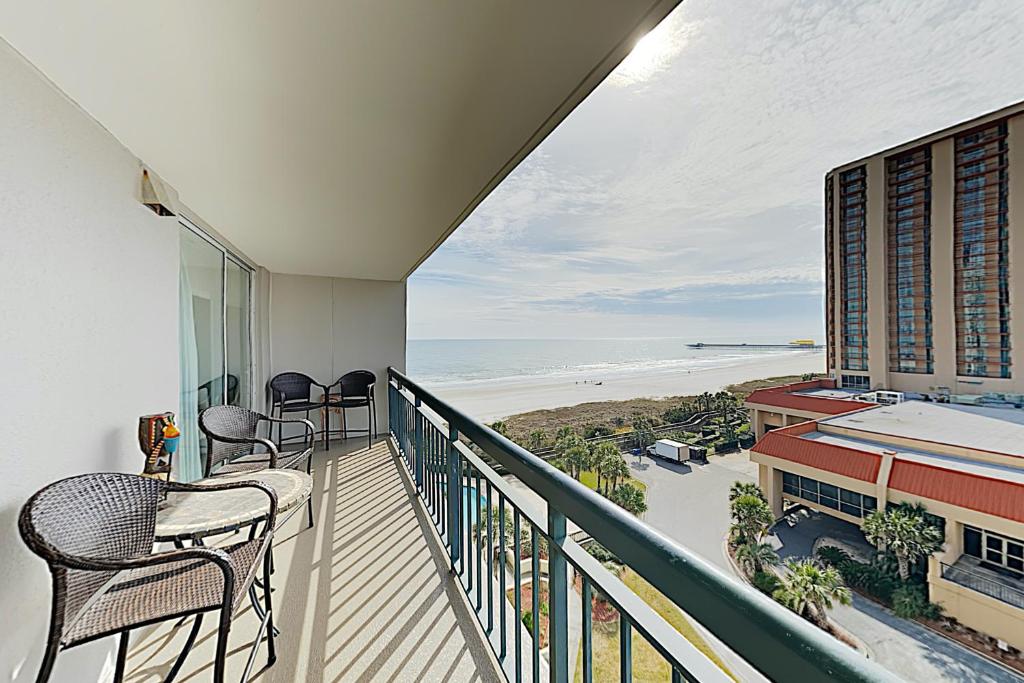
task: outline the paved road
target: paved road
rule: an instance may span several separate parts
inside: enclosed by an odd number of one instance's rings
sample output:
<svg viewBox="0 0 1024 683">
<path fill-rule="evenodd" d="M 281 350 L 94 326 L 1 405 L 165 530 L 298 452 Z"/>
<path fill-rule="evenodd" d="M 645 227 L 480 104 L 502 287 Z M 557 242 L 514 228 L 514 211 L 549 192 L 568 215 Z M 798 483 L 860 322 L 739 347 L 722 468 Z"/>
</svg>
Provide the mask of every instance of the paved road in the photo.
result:
<svg viewBox="0 0 1024 683">
<path fill-rule="evenodd" d="M 731 568 L 722 551 L 722 542 L 729 525 L 727 490 L 735 480 L 756 481 L 757 465 L 750 463 L 745 453 L 710 457 L 710 464 L 701 466 L 675 465 L 646 458 L 638 465 L 635 457 L 626 456 L 635 477 L 647 484 L 649 509 L 645 516 L 645 521 L 709 561 L 731 573 Z M 852 607 L 838 607 L 832 614 L 837 622 L 864 642 L 879 663 L 911 682 L 992 683 L 1021 683 L 1024 679 L 915 623 L 901 619 L 865 599 L 856 596 Z M 782 555 L 806 555 L 819 535 L 828 534 L 855 542 L 858 531 L 855 526 L 818 514 L 779 534 L 779 550 Z"/>
</svg>

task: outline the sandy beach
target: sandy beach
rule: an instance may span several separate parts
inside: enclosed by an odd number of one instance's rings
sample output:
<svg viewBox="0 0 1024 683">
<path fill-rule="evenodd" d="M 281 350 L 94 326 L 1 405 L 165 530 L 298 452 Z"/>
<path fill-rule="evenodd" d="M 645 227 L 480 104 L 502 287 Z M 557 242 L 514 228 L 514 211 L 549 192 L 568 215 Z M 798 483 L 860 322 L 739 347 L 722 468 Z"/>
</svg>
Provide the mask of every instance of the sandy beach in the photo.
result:
<svg viewBox="0 0 1024 683">
<path fill-rule="evenodd" d="M 567 375 L 518 379 L 514 381 L 480 381 L 438 384 L 429 388 L 439 396 L 478 419 L 486 422 L 531 410 L 570 406 L 585 402 L 668 397 L 718 391 L 731 384 L 767 377 L 825 371 L 824 351 L 816 350 L 791 354 L 739 359 L 728 365 L 688 370 L 652 370 L 616 374 L 579 376 Z"/>
</svg>

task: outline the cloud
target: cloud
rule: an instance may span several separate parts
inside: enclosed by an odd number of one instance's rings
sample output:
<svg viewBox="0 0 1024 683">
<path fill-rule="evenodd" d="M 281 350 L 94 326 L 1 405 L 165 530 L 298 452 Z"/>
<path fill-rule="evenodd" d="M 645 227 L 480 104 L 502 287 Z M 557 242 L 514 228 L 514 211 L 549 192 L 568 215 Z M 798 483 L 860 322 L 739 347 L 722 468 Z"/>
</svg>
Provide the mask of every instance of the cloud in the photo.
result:
<svg viewBox="0 0 1024 683">
<path fill-rule="evenodd" d="M 847 3 L 769 0 L 762 3 L 714 3 L 709 0 L 687 0 L 643 43 L 636 59 L 627 59 L 475 212 L 410 280 L 409 332 L 412 337 L 633 336 L 637 327 L 661 334 L 710 338 L 713 333 L 742 338 L 756 331 L 786 337 L 822 337 L 822 178 L 828 169 L 1024 98 L 1024 85 L 1017 73 L 1024 46 L 1024 5 L 993 0 Z"/>
</svg>

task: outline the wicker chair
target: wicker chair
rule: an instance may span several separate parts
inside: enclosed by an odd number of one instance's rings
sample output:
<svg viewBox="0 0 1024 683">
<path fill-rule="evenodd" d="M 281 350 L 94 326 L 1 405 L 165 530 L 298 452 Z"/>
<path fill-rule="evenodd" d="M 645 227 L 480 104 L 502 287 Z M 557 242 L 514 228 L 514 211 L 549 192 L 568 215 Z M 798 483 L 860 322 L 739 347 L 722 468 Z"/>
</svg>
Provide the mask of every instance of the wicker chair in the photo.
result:
<svg viewBox="0 0 1024 683">
<path fill-rule="evenodd" d="M 368 370 L 355 370 L 345 374 L 334 384 L 328 387 L 326 401 L 330 408 L 338 408 L 342 411 L 343 437 L 347 439 L 349 432 L 367 433 L 369 446 L 377 432 L 375 393 L 376 375 Z M 346 410 L 367 407 L 367 429 L 349 429 L 345 417 Z M 332 391 L 337 389 L 336 394 Z"/>
<path fill-rule="evenodd" d="M 277 411 L 277 418 L 283 418 L 285 413 L 305 412 L 305 420 L 309 420 L 310 412 L 315 411 L 322 412 L 325 407 L 324 401 L 328 391 L 328 387 L 319 383 L 307 375 L 296 372 L 285 372 L 274 376 L 269 383 L 271 403 L 271 417 Z M 283 443 L 282 430 L 279 425 L 277 442 L 280 448 Z M 324 412 L 324 423 L 325 439 L 329 448 L 329 436 L 326 436 L 327 426 L 326 414 Z M 320 389 L 321 395 L 314 397 L 313 392 L 314 387 Z M 270 438 L 274 439 L 271 431 Z"/>
<path fill-rule="evenodd" d="M 203 464 L 203 477 L 273 468 L 304 470 L 307 474 L 311 474 L 311 458 L 315 437 L 315 426 L 308 420 L 287 420 L 265 416 L 249 409 L 236 406 L 222 405 L 208 408 L 199 415 L 199 426 L 207 438 L 206 458 Z M 270 425 L 267 431 L 271 432 L 274 424 L 302 424 L 305 429 L 304 440 L 299 450 L 283 452 L 269 439 L 258 436 L 261 422 Z M 308 521 L 309 527 L 314 526 L 312 497 L 307 501 Z M 263 446 L 264 452 L 256 452 L 256 446 Z"/>
<path fill-rule="evenodd" d="M 275 522 L 277 502 L 275 494 L 268 486 L 254 482 L 237 482 L 206 486 L 196 486 L 119 473 L 101 473 L 76 476 L 56 482 L 35 493 L 20 511 L 19 524 L 20 535 L 31 550 L 48 562 L 53 591 L 49 634 L 37 683 L 49 680 L 58 651 L 116 634 L 120 636 L 114 680 L 123 680 L 129 635 L 133 628 L 190 615 L 197 615 L 189 639 L 170 671 L 168 681 L 177 674 L 195 640 L 204 613 L 219 610 L 219 626 L 213 680 L 223 682 L 230 620 L 252 586 L 262 563 L 264 586 L 269 586 L 271 532 Z M 157 506 L 164 492 L 196 491 L 216 495 L 216 491 L 253 486 L 265 492 L 269 500 L 267 517 L 262 532 L 241 543 L 219 547 L 193 547 L 153 553 Z M 265 617 L 250 654 L 246 677 L 264 630 L 268 633 L 268 666 L 275 660 L 270 590 L 264 590 Z"/>
</svg>

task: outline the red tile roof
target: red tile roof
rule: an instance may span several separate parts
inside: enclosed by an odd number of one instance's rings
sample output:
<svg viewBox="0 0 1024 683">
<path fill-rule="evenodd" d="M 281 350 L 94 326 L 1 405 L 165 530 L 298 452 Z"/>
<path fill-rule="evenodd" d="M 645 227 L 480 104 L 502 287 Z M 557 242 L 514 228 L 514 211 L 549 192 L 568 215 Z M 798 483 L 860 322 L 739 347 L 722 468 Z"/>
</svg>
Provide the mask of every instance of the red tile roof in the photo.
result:
<svg viewBox="0 0 1024 683">
<path fill-rule="evenodd" d="M 955 471 L 927 464 L 896 459 L 887 484 L 893 489 L 1004 518 L 1024 523 L 1024 485 L 1015 482 L 990 478 L 972 473 Z"/>
<path fill-rule="evenodd" d="M 867 402 L 844 399 L 835 399 L 797 394 L 798 391 L 818 388 L 835 389 L 835 381 L 830 379 L 817 379 L 812 380 L 756 390 L 749 395 L 745 402 L 788 409 L 819 413 L 825 415 L 835 415 L 850 412 L 875 405 Z"/>
<path fill-rule="evenodd" d="M 752 447 L 753 451 L 852 478 L 872 483 L 876 481 L 881 463 L 880 455 L 845 447 L 802 438 L 801 435 L 818 430 L 815 421 L 800 424 L 768 432 Z"/>
</svg>

